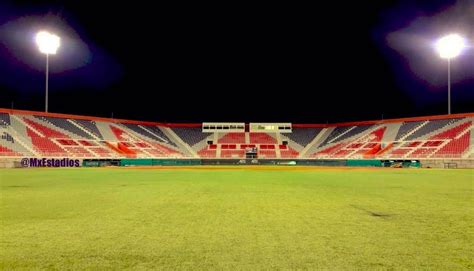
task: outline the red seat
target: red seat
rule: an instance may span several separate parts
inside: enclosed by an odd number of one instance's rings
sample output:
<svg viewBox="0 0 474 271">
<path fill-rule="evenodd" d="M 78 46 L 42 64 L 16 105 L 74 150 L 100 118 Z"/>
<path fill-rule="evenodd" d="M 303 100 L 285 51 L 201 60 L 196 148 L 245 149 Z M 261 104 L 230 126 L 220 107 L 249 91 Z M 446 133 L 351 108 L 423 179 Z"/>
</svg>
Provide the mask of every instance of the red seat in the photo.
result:
<svg viewBox="0 0 474 271">
<path fill-rule="evenodd" d="M 226 134 L 217 140 L 219 144 L 226 143 L 236 144 L 245 143 L 245 133 L 239 133 L 231 132 Z"/>
<path fill-rule="evenodd" d="M 277 143 L 276 139 L 266 133 L 250 133 L 250 143 L 255 144 L 277 144 Z"/>
</svg>

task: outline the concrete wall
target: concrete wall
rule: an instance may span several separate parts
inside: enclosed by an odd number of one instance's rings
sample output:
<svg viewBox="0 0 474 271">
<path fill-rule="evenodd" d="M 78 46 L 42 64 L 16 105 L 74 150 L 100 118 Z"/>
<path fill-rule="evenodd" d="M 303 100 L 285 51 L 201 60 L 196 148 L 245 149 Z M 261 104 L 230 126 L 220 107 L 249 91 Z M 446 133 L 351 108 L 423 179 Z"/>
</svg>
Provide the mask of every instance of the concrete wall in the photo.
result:
<svg viewBox="0 0 474 271">
<path fill-rule="evenodd" d="M 3 168 L 9 168 L 20 167 L 20 159 L 18 158 L 0 158 L 0 169 Z"/>
<path fill-rule="evenodd" d="M 422 167 L 427 168 L 447 168 L 449 163 L 451 167 L 464 168 L 469 168 L 474 169 L 474 159 L 430 159 L 432 160 L 426 159 L 428 160 L 420 160 Z M 0 168 L 21 168 L 22 166 L 20 162 L 22 158 L 0 158 Z M 81 166 L 82 164 L 82 159 L 79 159 Z M 317 161 L 319 160 L 314 160 Z"/>
<path fill-rule="evenodd" d="M 28 168 L 29 166 L 27 165 L 26 167 L 22 165 L 21 160 L 22 162 L 22 158 L 0 158 L 0 169 L 5 168 Z M 79 160 L 79 165 L 82 166 L 82 160 L 84 159 L 69 159 L 72 160 Z M 64 159 L 62 158 L 53 158 L 59 160 Z M 52 158 L 46 158 L 49 159 L 54 159 Z"/>
<path fill-rule="evenodd" d="M 435 160 L 420 160 L 421 164 L 423 168 L 446 168 L 450 167 L 465 168 L 474 168 L 474 159 L 437 159 Z"/>
</svg>

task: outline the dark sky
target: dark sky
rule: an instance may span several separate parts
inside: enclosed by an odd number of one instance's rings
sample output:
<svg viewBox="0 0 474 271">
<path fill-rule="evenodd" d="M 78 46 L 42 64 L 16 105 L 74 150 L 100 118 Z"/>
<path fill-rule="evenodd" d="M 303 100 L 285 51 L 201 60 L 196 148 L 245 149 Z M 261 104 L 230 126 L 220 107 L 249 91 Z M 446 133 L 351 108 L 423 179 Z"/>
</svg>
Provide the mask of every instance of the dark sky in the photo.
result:
<svg viewBox="0 0 474 271">
<path fill-rule="evenodd" d="M 318 123 L 373 119 L 445 114 L 447 110 L 447 62 L 438 58 L 430 43 L 443 34 L 458 31 L 474 44 L 474 4 L 473 0 L 453 1 L 430 0 L 368 1 L 318 1 L 309 6 L 284 4 L 193 4 L 160 5 L 137 1 L 76 1 L 1 1 L 0 9 L 0 107 L 21 109 L 44 110 L 44 56 L 39 54 L 33 41 L 35 32 L 40 29 L 51 29 L 61 35 L 62 45 L 57 55 L 51 57 L 50 90 L 50 112 L 101 116 L 132 119 L 174 122 L 231 121 L 288 121 L 298 123 Z M 470 48 L 453 63 L 453 113 L 474 112 L 474 49 Z"/>
</svg>

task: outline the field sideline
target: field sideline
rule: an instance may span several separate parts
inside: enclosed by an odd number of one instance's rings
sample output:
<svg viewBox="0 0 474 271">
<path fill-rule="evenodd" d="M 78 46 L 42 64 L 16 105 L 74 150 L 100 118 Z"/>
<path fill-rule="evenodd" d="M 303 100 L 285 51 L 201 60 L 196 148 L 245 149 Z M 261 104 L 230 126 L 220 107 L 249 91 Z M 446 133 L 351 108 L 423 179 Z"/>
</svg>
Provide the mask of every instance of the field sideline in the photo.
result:
<svg viewBox="0 0 474 271">
<path fill-rule="evenodd" d="M 474 170 L 410 169 L 384 169 L 269 167 L 252 167 L 202 167 L 145 169 L 131 168 L 21 169 L 0 169 L 0 269 L 177 269 L 207 270 L 238 269 L 252 270 L 273 269 L 411 269 L 474 270 Z"/>
</svg>

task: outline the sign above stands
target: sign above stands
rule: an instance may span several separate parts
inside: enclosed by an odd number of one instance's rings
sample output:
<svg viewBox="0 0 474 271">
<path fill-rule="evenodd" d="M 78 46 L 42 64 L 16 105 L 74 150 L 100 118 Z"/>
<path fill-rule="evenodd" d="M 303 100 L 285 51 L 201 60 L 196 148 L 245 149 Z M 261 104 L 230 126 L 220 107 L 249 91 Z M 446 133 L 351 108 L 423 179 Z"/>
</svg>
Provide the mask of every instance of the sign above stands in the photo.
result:
<svg viewBox="0 0 474 271">
<path fill-rule="evenodd" d="M 245 123 L 214 123 L 206 122 L 202 124 L 202 132 L 245 132 Z"/>
<path fill-rule="evenodd" d="M 292 124 L 290 123 L 250 123 L 250 132 L 260 132 L 271 133 L 271 132 L 278 133 L 276 132 L 283 133 L 291 133 L 292 131 Z"/>
<path fill-rule="evenodd" d="M 247 125 L 247 131 L 255 133 L 292 133 L 292 123 L 251 123 Z M 202 132 L 212 133 L 217 132 L 230 132 L 241 133 L 246 132 L 246 123 L 227 123 L 207 122 L 203 122 L 202 125 Z"/>
</svg>

